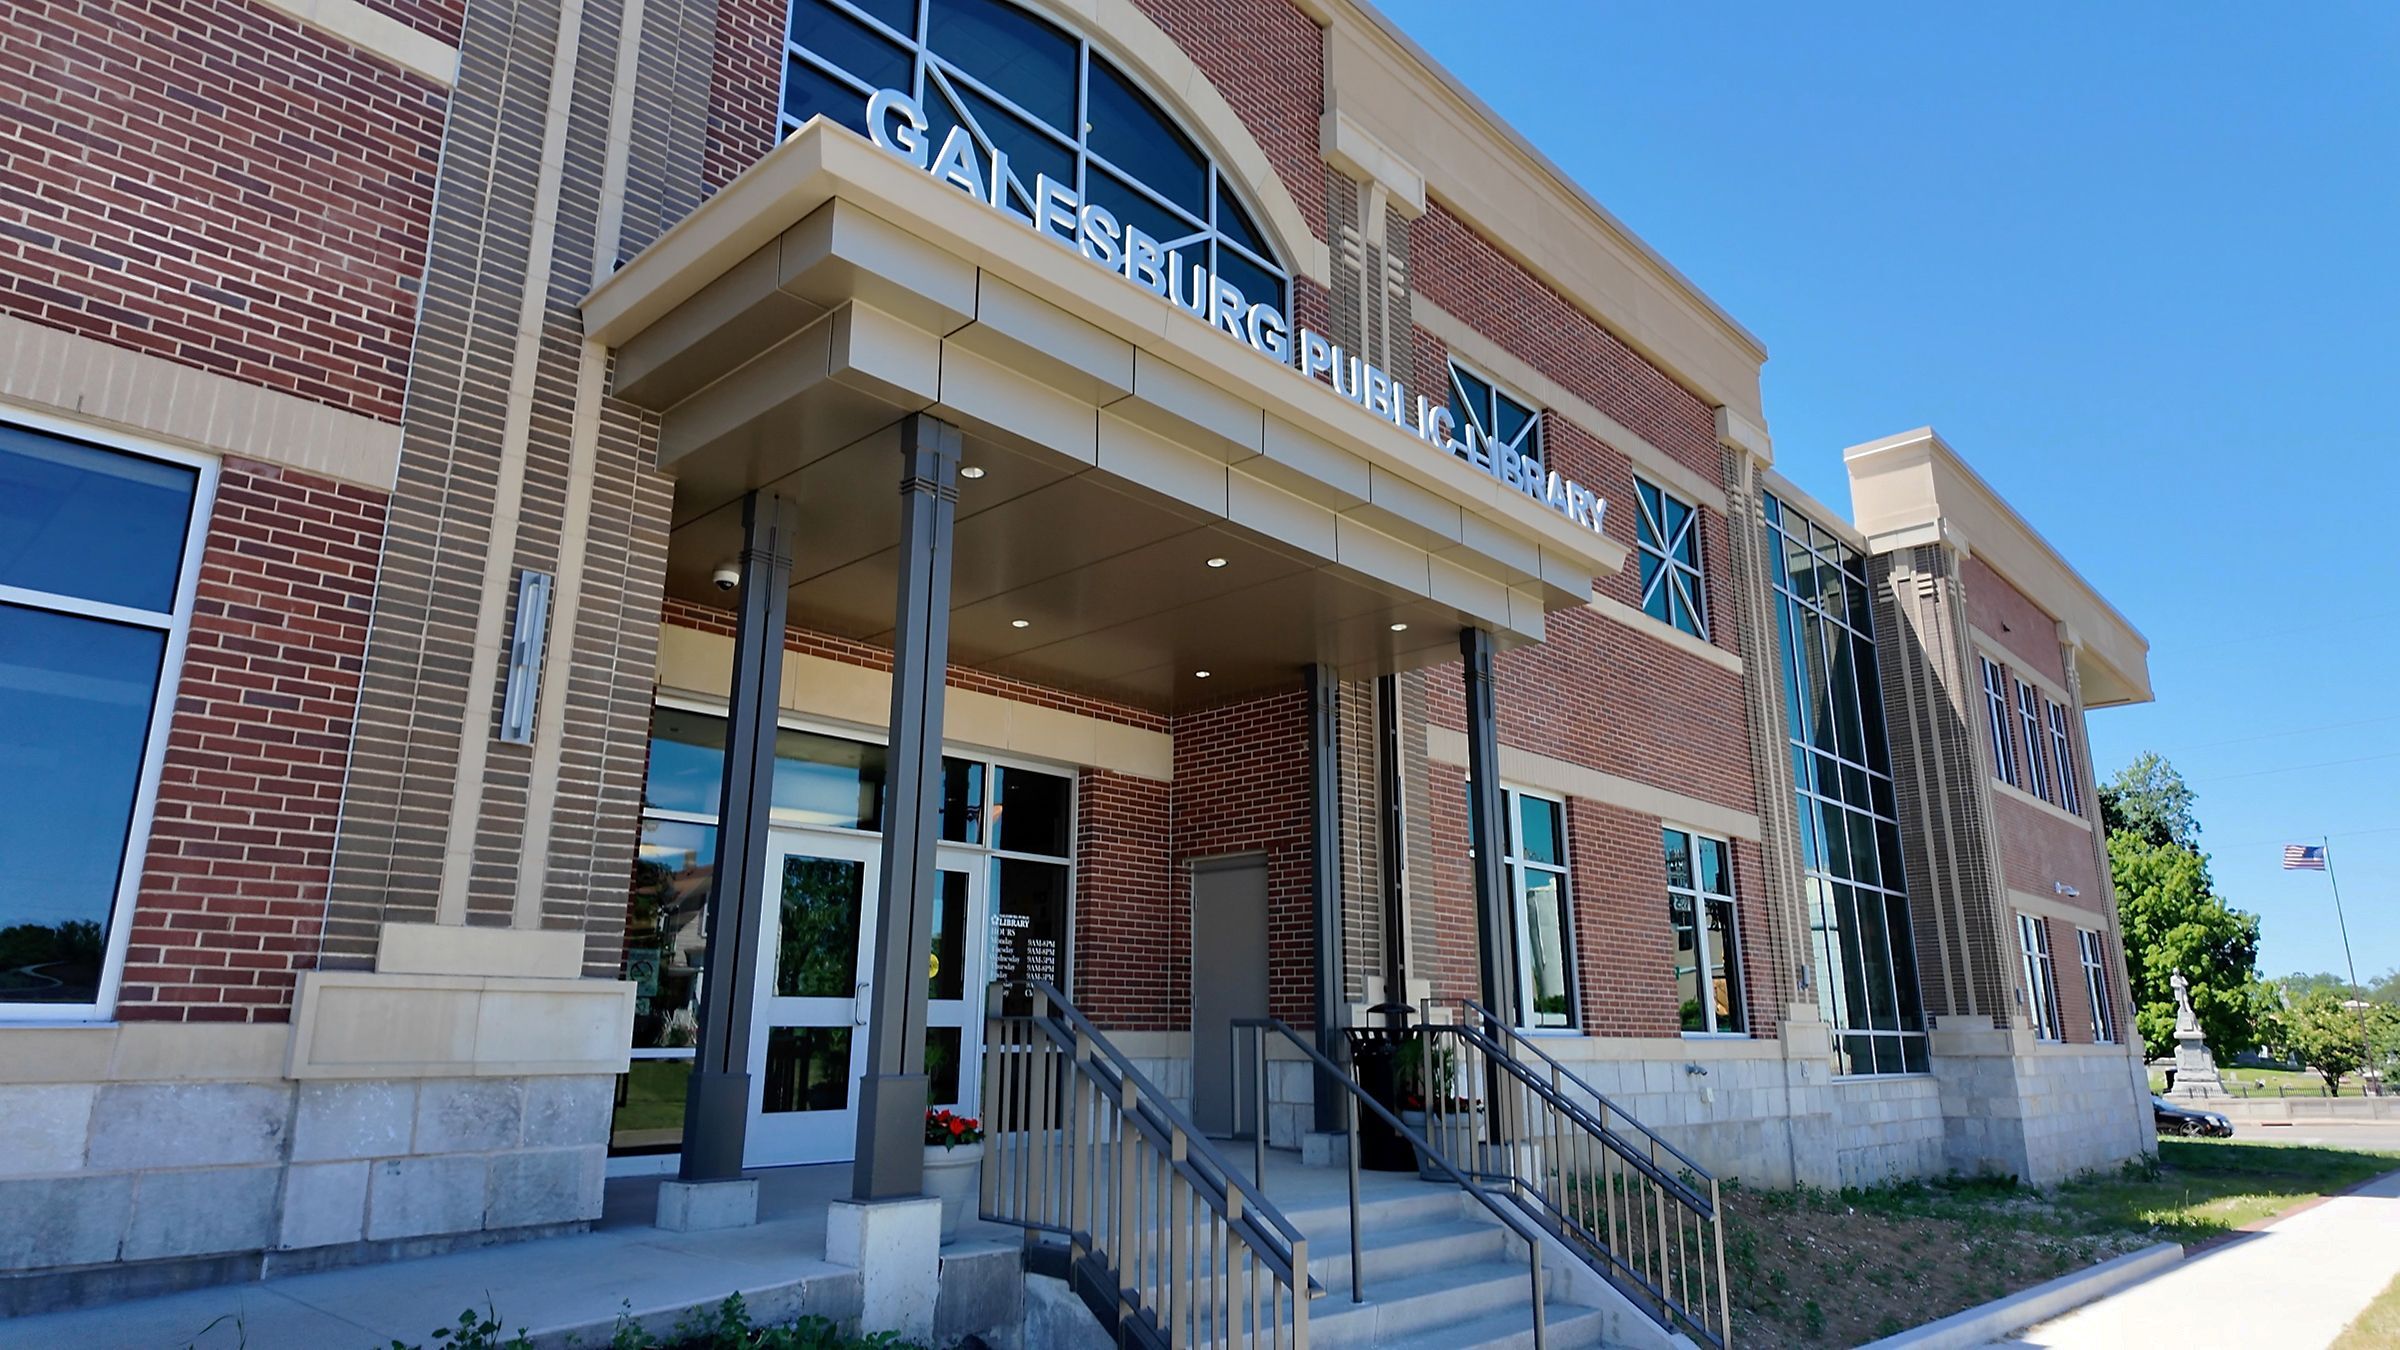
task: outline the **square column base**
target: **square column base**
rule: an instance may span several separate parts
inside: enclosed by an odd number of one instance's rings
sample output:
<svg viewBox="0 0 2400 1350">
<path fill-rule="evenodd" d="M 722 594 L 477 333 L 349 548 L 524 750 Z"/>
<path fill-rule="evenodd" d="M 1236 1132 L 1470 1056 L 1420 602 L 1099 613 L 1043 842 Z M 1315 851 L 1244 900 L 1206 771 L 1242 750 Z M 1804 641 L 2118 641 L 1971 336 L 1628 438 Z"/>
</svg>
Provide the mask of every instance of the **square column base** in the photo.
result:
<svg viewBox="0 0 2400 1350">
<path fill-rule="evenodd" d="M 1314 1168 L 1347 1167 L 1349 1143 L 1347 1133 L 1310 1131 L 1301 1137 L 1301 1155 L 1303 1165 Z"/>
<path fill-rule="evenodd" d="M 931 1197 L 863 1202 L 838 1199 L 829 1206 L 825 1258 L 834 1265 L 859 1269 L 862 1275 L 863 1294 L 860 1329 L 863 1334 L 892 1332 L 904 1341 L 930 1342 L 933 1334 L 941 1251 L 941 1200 Z"/>
<path fill-rule="evenodd" d="M 751 1177 L 705 1182 L 664 1181 L 659 1188 L 655 1226 L 665 1231 L 694 1232 L 754 1226 L 758 1218 L 759 1182 Z"/>
</svg>

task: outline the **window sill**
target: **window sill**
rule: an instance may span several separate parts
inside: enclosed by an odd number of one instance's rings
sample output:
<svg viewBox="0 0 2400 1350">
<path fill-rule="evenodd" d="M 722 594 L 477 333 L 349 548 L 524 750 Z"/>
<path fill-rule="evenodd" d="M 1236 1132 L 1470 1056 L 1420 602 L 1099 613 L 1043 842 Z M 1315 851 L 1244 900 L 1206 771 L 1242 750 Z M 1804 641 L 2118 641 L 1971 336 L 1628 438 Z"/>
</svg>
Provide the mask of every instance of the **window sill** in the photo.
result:
<svg viewBox="0 0 2400 1350">
<path fill-rule="evenodd" d="M 1742 658 L 1734 653 L 1659 620 L 1642 610 L 1608 596 L 1595 593 L 1587 603 L 1588 607 L 1610 620 L 1648 635 L 1666 644 L 1739 675 L 1745 670 Z"/>
<path fill-rule="evenodd" d="M 1743 1041 L 1753 1039 L 1752 1035 L 1745 1031 L 1687 1031 L 1679 1032 L 1682 1039 L 1704 1041 Z"/>
</svg>

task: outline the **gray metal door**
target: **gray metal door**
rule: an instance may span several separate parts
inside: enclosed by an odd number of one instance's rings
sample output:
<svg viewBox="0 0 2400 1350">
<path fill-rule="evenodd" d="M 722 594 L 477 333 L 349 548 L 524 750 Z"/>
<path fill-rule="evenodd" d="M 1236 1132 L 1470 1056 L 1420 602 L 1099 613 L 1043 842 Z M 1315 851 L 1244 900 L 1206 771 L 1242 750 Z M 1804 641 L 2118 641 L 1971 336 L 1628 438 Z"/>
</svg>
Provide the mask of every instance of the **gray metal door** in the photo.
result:
<svg viewBox="0 0 2400 1350">
<path fill-rule="evenodd" d="M 1195 866 L 1192 878 L 1192 952 L 1193 1118 L 1205 1133 L 1221 1136 L 1232 1133 L 1231 1023 L 1236 1020 L 1268 1015 L 1268 895 L 1266 862 L 1261 857 Z"/>
</svg>

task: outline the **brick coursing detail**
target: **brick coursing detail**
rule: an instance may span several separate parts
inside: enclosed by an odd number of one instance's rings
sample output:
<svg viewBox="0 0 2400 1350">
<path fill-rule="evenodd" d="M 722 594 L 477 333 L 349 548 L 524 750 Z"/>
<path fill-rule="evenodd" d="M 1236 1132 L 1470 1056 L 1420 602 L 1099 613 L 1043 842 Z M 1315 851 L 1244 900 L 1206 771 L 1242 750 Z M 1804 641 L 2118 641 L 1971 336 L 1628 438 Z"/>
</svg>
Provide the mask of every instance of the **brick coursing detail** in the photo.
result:
<svg viewBox="0 0 2400 1350">
<path fill-rule="evenodd" d="M 1188 1026 L 1190 1005 L 1190 897 L 1170 861 L 1170 784 L 1105 770 L 1085 769 L 1079 777 L 1073 996 L 1079 1007 L 1103 1026 L 1119 1030 L 1172 1031 Z"/>
<path fill-rule="evenodd" d="M 1713 483 L 1722 480 L 1713 408 L 1646 360 L 1573 303 L 1535 277 L 1437 201 L 1413 224 L 1410 253 L 1416 291 Z"/>
<path fill-rule="evenodd" d="M 1269 967 L 1272 1013 L 1298 1026 L 1313 1025 L 1313 934 L 1309 865 L 1310 831 L 1306 753 L 1307 723 L 1305 695 L 1292 691 L 1178 715 L 1172 722 L 1175 770 L 1171 827 L 1175 886 L 1186 914 L 1189 909 L 1189 865 L 1199 859 L 1250 853 L 1263 854 L 1268 867 Z"/>
<path fill-rule="evenodd" d="M 391 422 L 400 415 L 445 111 L 445 91 L 251 0 L 17 0 L 0 8 L 0 311 Z"/>
<path fill-rule="evenodd" d="M 315 966 L 387 501 L 378 492 L 234 457 L 222 464 L 129 943 L 117 1016 L 124 1020 L 286 1021 L 297 972 Z"/>
<path fill-rule="evenodd" d="M 367 7 L 452 46 L 459 43 L 467 0 L 360 0 Z"/>
</svg>

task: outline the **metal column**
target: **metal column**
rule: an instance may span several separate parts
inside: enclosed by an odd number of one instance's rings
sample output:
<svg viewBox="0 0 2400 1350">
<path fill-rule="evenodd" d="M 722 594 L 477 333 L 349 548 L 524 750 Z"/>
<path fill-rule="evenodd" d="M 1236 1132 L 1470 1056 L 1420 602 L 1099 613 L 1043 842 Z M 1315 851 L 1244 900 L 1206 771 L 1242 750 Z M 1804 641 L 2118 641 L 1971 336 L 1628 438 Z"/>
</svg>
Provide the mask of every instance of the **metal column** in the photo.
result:
<svg viewBox="0 0 2400 1350">
<path fill-rule="evenodd" d="M 1340 784 L 1337 712 L 1339 686 L 1331 669 L 1311 664 L 1304 673 L 1308 728 L 1307 754 L 1311 829 L 1310 868 L 1314 945 L 1313 967 L 1315 1039 L 1319 1050 L 1329 1061 L 1341 1063 L 1343 987 Z M 1345 1092 L 1320 1069 L 1314 1087 L 1314 1129 L 1321 1134 L 1343 1131 Z"/>
<path fill-rule="evenodd" d="M 867 1202 L 922 1194 L 923 1133 L 929 1081 L 924 1070 L 931 924 L 940 889 L 936 865 L 942 778 L 943 717 L 960 439 L 957 428 L 920 412 L 902 422 L 900 581 L 896 605 L 892 690 L 880 880 L 873 960 L 866 976 L 868 1067 L 859 1092 L 852 1198 Z"/>
<path fill-rule="evenodd" d="M 1377 681 L 1378 751 L 1378 810 L 1384 933 L 1384 1000 L 1389 1004 L 1408 1004 L 1406 915 L 1407 871 L 1403 752 L 1400 718 L 1401 689 L 1398 675 L 1383 675 Z"/>
<path fill-rule="evenodd" d="M 701 983 L 699 1045 L 688 1087 L 679 1177 L 688 1182 L 727 1180 L 741 1176 L 749 1110 L 753 999 L 767 886 L 765 869 L 786 616 L 796 518 L 790 503 L 777 495 L 751 492 L 742 503 L 745 532 L 717 846 L 705 920 L 708 940 Z"/>
<path fill-rule="evenodd" d="M 1469 785 L 1469 814 L 1482 998 L 1484 1005 L 1511 1027 L 1519 1024 L 1515 1003 L 1513 905 L 1508 892 L 1503 860 L 1506 836 L 1497 760 L 1492 638 L 1489 632 L 1476 627 L 1461 630 Z"/>
</svg>

